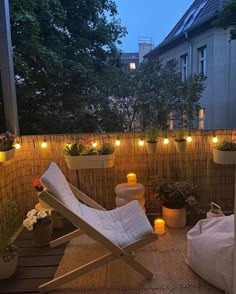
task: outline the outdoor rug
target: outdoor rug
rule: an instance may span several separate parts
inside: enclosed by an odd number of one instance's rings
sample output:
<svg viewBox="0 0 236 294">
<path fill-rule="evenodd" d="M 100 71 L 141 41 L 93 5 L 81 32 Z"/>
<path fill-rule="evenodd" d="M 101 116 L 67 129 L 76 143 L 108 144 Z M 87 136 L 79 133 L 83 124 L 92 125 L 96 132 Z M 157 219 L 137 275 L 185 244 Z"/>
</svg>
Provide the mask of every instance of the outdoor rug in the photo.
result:
<svg viewBox="0 0 236 294">
<path fill-rule="evenodd" d="M 186 247 L 186 233 L 190 228 L 186 227 L 183 229 L 167 229 L 166 235 L 160 236 L 158 240 L 146 246 L 141 248 L 135 252 L 136 260 L 145 266 L 154 273 L 154 277 L 152 281 L 148 281 L 120 260 L 115 261 L 89 273 L 66 284 L 52 293 L 57 293 L 74 294 L 78 293 L 91 294 L 136 294 L 140 293 L 147 294 L 188 294 L 216 294 L 225 293 L 210 285 L 199 277 L 187 266 L 185 261 Z M 69 243 L 65 249 L 65 253 L 57 270 L 55 277 L 62 275 L 109 252 L 87 236 L 80 236 Z"/>
</svg>

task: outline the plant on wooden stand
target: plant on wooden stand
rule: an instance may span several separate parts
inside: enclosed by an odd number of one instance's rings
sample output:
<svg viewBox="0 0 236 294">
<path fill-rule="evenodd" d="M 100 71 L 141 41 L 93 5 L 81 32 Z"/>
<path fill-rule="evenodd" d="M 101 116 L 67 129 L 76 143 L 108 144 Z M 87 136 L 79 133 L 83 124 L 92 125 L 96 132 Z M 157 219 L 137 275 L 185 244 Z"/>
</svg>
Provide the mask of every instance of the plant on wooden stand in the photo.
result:
<svg viewBox="0 0 236 294">
<path fill-rule="evenodd" d="M 186 207 L 192 208 L 192 207 L 196 206 L 197 202 L 198 194 L 198 190 L 197 185 L 186 181 L 176 181 L 172 179 L 158 179 L 154 185 L 154 192 L 159 200 L 161 201 L 162 207 L 163 218 L 168 226 L 176 228 L 180 227 L 184 227 L 186 224 Z"/>
<path fill-rule="evenodd" d="M 14 233 L 16 229 L 16 214 L 17 210 L 16 201 L 10 200 L 2 204 L 2 220 L 0 228 L 0 280 L 9 278 L 15 273 L 17 264 L 18 257 L 17 252 L 17 247 L 12 244 L 13 242 L 12 238 Z"/>
<path fill-rule="evenodd" d="M 146 131 L 146 146 L 148 154 L 156 154 L 157 150 L 157 146 L 159 135 L 159 129 L 155 128 L 150 128 L 150 129 Z"/>
</svg>

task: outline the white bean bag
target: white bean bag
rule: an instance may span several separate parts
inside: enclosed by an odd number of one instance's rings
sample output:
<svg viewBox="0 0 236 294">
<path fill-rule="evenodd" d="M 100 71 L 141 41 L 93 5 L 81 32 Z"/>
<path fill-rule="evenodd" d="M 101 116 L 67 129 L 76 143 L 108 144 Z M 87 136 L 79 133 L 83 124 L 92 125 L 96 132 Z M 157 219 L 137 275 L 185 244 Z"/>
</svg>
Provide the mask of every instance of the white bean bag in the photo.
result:
<svg viewBox="0 0 236 294">
<path fill-rule="evenodd" d="M 233 288 L 233 264 L 234 256 L 233 258 L 234 244 L 234 215 L 226 216 L 201 220 L 187 233 L 187 263 L 191 268 L 195 272 L 206 281 L 218 288 L 228 292 L 232 294 Z"/>
</svg>

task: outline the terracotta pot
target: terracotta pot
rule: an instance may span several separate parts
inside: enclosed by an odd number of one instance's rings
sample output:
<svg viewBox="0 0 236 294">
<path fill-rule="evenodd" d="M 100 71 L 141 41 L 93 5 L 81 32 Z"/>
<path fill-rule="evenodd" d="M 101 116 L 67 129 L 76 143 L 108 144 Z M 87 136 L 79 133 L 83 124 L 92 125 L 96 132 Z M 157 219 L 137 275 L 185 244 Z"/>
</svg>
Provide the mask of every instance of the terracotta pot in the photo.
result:
<svg viewBox="0 0 236 294">
<path fill-rule="evenodd" d="M 15 152 L 15 148 L 13 148 L 7 151 L 0 151 L 0 162 L 4 162 L 10 160 L 14 157 Z"/>
<path fill-rule="evenodd" d="M 8 261 L 5 261 L 0 258 L 0 280 L 7 279 L 11 277 L 16 271 L 17 264 L 18 258 L 18 257 L 16 254 L 13 258 Z"/>
<path fill-rule="evenodd" d="M 157 152 L 157 147 L 158 143 L 156 142 L 150 143 L 152 142 L 146 142 L 146 149 L 148 154 L 156 154 Z"/>
<path fill-rule="evenodd" d="M 218 150 L 214 148 L 213 149 L 213 160 L 215 163 L 222 164 L 235 164 L 236 162 L 236 151 L 224 151 Z"/>
<path fill-rule="evenodd" d="M 114 154 L 106 155 L 96 155 L 78 156 L 74 156 L 64 155 L 69 169 L 87 169 L 92 168 L 96 169 L 99 168 L 110 168 L 114 166 L 115 154 L 113 153 Z"/>
<path fill-rule="evenodd" d="M 38 225 L 36 225 L 33 230 L 33 235 L 34 245 L 37 247 L 41 247 L 48 246 L 48 245 L 51 240 L 52 230 L 52 226 L 53 222 L 52 221 L 49 223 Z"/>
<path fill-rule="evenodd" d="M 162 206 L 162 216 L 166 223 L 166 225 L 172 228 L 181 228 L 185 226 L 186 224 L 186 208 L 174 209 L 170 209 L 164 206 Z"/>
<path fill-rule="evenodd" d="M 185 153 L 186 151 L 187 142 L 185 141 L 181 142 L 175 141 L 175 146 L 178 153 Z"/>
</svg>

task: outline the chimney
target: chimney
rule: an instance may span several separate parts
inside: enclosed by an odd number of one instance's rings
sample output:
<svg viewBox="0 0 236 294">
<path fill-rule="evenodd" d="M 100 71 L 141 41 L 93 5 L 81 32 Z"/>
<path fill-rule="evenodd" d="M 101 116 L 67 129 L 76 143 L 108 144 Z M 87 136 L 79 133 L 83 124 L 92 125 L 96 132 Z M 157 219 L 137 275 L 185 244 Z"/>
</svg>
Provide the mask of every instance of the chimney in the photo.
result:
<svg viewBox="0 0 236 294">
<path fill-rule="evenodd" d="M 139 64 L 141 64 L 142 63 L 144 58 L 143 59 L 144 55 L 145 55 L 153 49 L 153 41 L 152 37 L 139 37 L 138 41 L 139 45 Z"/>
</svg>

